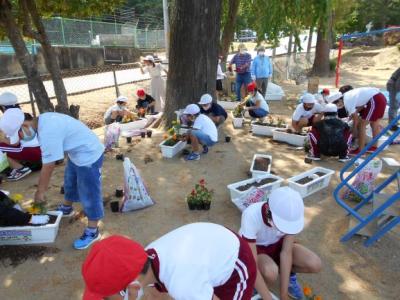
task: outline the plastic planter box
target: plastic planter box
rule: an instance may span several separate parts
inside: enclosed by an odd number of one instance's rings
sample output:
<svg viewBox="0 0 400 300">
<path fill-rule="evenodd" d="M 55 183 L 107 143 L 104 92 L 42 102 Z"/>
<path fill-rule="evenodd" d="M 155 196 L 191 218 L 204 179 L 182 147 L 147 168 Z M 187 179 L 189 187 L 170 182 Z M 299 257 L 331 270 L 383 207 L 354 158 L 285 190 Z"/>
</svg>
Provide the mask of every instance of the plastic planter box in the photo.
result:
<svg viewBox="0 0 400 300">
<path fill-rule="evenodd" d="M 165 141 L 164 141 L 159 145 L 160 147 L 162 152 L 162 156 L 167 158 L 171 158 L 173 157 L 184 149 L 187 143 L 182 141 L 180 141 L 173 146 L 166 146 L 164 145 Z"/>
<path fill-rule="evenodd" d="M 120 126 L 121 133 L 144 128 L 148 121 L 146 118 L 142 118 L 140 119 L 132 122 L 124 123 L 119 123 L 119 128 Z"/>
<path fill-rule="evenodd" d="M 269 183 L 266 184 L 259 187 L 258 188 L 262 190 L 267 194 L 270 194 L 271 191 L 279 187 L 283 181 L 284 180 L 280 177 L 271 174 L 268 174 L 255 178 L 248 179 L 234 183 L 228 185 L 227 188 L 229 189 L 230 193 L 231 200 L 238 197 L 242 196 L 248 193 L 251 189 L 251 188 L 247 190 L 243 191 L 238 190 L 237 187 L 239 187 L 243 185 L 256 182 L 266 178 L 273 178 L 277 179 L 276 181 Z"/>
<path fill-rule="evenodd" d="M 273 132 L 273 140 L 274 140 L 287 143 L 291 145 L 297 146 L 301 147 L 304 146 L 305 140 L 307 139 L 307 135 L 300 135 L 286 132 L 285 129 L 274 129 Z"/>
<path fill-rule="evenodd" d="M 272 156 L 268 155 L 260 154 L 255 154 L 253 157 L 252 163 L 250 169 L 251 174 L 252 172 L 252 178 L 256 178 L 261 177 L 265 175 L 270 174 L 271 167 L 272 163 Z M 268 158 L 270 161 L 270 163 L 267 171 L 253 170 L 254 168 L 255 161 L 257 157 L 259 157 Z"/>
<path fill-rule="evenodd" d="M 251 124 L 253 136 L 254 135 L 269 136 L 273 136 L 273 130 L 278 129 L 278 127 L 271 126 L 265 125 L 260 125 L 255 123 L 257 122 L 254 122 Z M 287 126 L 283 128 L 284 129 L 288 128 L 287 127 Z"/>
<path fill-rule="evenodd" d="M 22 226 L 4 227 L 0 227 L 0 245 L 15 245 L 38 244 L 53 243 L 55 240 L 58 232 L 60 221 L 62 217 L 62 212 L 54 211 L 49 211 L 48 214 L 51 215 L 58 216 L 54 224 L 49 224 L 41 226 Z"/>
<path fill-rule="evenodd" d="M 238 117 L 234 117 L 233 113 L 231 113 L 233 121 L 232 120 L 234 128 L 241 128 L 243 127 L 243 123 L 244 119 L 243 117 L 237 118 Z"/>
<path fill-rule="evenodd" d="M 296 190 L 300 193 L 302 197 L 306 197 L 328 186 L 332 176 L 334 174 L 334 170 L 329 169 L 320 167 L 317 167 L 290 178 L 287 180 L 290 187 Z M 300 184 L 295 182 L 306 177 L 310 177 L 315 178 L 309 182 L 304 184 Z M 326 174 L 322 176 L 314 174 L 318 172 L 322 172 Z"/>
<path fill-rule="evenodd" d="M 225 110 L 234 110 L 236 106 L 237 106 L 239 102 L 237 101 L 218 101 L 217 103 L 222 106 Z"/>
</svg>

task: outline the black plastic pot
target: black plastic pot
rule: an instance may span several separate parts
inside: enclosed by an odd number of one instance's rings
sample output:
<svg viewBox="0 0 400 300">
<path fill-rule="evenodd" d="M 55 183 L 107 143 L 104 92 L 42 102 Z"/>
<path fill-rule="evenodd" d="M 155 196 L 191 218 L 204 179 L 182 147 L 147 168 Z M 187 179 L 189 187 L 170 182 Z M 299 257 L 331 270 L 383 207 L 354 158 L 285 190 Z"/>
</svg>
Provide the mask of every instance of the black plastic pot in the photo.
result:
<svg viewBox="0 0 400 300">
<path fill-rule="evenodd" d="M 132 141 L 132 137 L 127 137 L 126 140 L 127 143 L 131 143 Z"/>
<path fill-rule="evenodd" d="M 110 207 L 112 212 L 119 212 L 119 203 L 118 201 L 114 201 L 110 203 Z"/>
<path fill-rule="evenodd" d="M 141 132 L 141 138 L 145 138 L 146 136 L 146 132 L 142 131 L 144 132 Z"/>
<path fill-rule="evenodd" d="M 196 205 L 196 209 L 199 210 L 203 210 L 204 208 L 203 203 L 197 203 Z"/>
<path fill-rule="evenodd" d="M 122 160 L 123 162 L 124 158 L 124 155 L 122 154 L 117 154 L 116 156 L 116 160 Z"/>
<path fill-rule="evenodd" d="M 150 138 L 152 137 L 152 132 L 153 131 L 149 130 L 147 132 L 147 137 Z"/>
<path fill-rule="evenodd" d="M 189 210 L 195 210 L 196 208 L 196 204 L 195 203 L 187 202 Z"/>
<path fill-rule="evenodd" d="M 203 209 L 205 210 L 209 210 L 211 205 L 211 202 L 207 202 L 209 203 L 203 203 Z"/>
<path fill-rule="evenodd" d="M 115 194 L 115 196 L 119 198 L 123 197 L 123 189 L 116 189 Z"/>
<path fill-rule="evenodd" d="M 231 141 L 231 137 L 229 136 L 225 136 L 225 142 L 228 143 Z"/>
<path fill-rule="evenodd" d="M 60 194 L 64 194 L 65 193 L 64 186 L 61 186 L 60 190 Z"/>
</svg>

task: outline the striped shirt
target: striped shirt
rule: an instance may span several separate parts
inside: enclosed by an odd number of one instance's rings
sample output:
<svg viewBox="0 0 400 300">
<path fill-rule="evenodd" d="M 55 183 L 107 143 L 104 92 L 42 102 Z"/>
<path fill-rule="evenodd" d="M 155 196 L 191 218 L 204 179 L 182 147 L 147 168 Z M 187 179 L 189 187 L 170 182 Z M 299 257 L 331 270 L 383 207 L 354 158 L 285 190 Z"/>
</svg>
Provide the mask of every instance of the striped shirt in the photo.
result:
<svg viewBox="0 0 400 300">
<path fill-rule="evenodd" d="M 230 64 L 235 64 L 236 66 L 236 72 L 240 74 L 248 73 L 250 69 L 251 61 L 251 55 L 248 53 L 241 54 L 239 53 L 232 58 Z"/>
</svg>

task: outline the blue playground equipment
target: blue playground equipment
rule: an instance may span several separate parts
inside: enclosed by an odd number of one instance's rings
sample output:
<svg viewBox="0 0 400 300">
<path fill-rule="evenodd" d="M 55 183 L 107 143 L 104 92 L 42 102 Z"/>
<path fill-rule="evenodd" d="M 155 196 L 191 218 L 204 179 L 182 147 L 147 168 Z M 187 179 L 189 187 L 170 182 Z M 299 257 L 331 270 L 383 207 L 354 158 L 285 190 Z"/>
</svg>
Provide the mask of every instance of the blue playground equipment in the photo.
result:
<svg viewBox="0 0 400 300">
<path fill-rule="evenodd" d="M 379 138 L 383 136 L 388 132 L 390 128 L 398 123 L 400 119 L 400 115 L 394 120 L 375 137 L 368 144 L 363 150 L 344 166 L 340 173 L 340 182 L 334 191 L 333 195 L 337 203 L 347 211 L 349 216 L 353 219 L 354 226 L 347 231 L 341 238 L 342 242 L 348 241 L 354 235 L 358 233 L 362 230 L 373 229 L 369 237 L 364 244 L 367 247 L 371 245 L 394 227 L 400 223 L 400 215 L 396 209 L 396 205 L 398 205 L 400 200 L 400 165 L 394 166 L 394 172 L 385 180 L 377 186 L 375 186 L 373 191 L 369 196 L 365 196 L 351 186 L 349 182 L 359 171 L 382 152 L 386 146 L 390 145 L 400 134 L 400 129 L 392 133 L 388 139 L 383 143 L 349 174 L 345 176 L 345 174 L 367 150 L 377 142 Z M 340 192 L 344 187 L 348 188 L 362 199 L 356 206 L 352 207 L 341 198 Z M 381 192 L 393 181 L 397 181 L 397 191 L 389 195 Z M 366 214 L 361 212 L 364 208 L 371 207 L 372 203 L 372 210 Z"/>
</svg>

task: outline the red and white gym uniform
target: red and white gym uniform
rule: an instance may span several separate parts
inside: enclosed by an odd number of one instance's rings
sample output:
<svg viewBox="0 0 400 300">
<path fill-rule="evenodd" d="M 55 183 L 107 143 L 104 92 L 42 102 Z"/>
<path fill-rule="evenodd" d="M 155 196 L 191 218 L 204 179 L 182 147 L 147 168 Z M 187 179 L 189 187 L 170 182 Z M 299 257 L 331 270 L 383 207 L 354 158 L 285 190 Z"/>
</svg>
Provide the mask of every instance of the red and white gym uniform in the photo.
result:
<svg viewBox="0 0 400 300">
<path fill-rule="evenodd" d="M 251 299 L 256 277 L 256 264 L 247 242 L 225 227 L 211 223 L 194 223 L 183 226 L 168 233 L 150 244 L 146 249 L 147 254 L 152 258 L 152 269 L 158 280 L 157 289 L 162 292 L 167 292 L 173 298 L 179 300 L 199 300 L 212 299 L 214 294 L 222 300 L 228 300 Z"/>
<path fill-rule="evenodd" d="M 240 235 L 246 240 L 251 243 L 256 243 L 257 254 L 265 254 L 271 257 L 279 266 L 280 260 L 280 254 L 282 247 L 283 239 L 285 234 L 273 227 L 267 226 L 267 221 L 268 203 L 264 202 L 260 202 L 251 205 L 243 211 L 241 222 Z"/>
<path fill-rule="evenodd" d="M 373 122 L 379 119 L 383 118 L 385 110 L 387 104 L 385 96 L 381 93 L 379 89 L 370 87 L 364 87 L 360 88 L 357 88 L 349 91 L 344 94 L 344 104 L 347 111 L 349 115 L 355 113 L 357 108 L 362 107 L 362 109 L 358 112 L 363 120 L 371 121 Z"/>
</svg>

